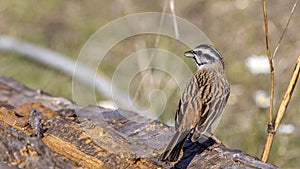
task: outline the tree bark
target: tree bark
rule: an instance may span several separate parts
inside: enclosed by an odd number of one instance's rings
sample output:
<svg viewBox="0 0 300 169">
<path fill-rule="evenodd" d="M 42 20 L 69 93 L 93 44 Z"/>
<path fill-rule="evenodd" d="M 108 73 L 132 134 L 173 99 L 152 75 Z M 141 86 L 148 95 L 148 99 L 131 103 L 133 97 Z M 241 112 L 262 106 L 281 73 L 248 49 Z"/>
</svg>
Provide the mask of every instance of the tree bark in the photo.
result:
<svg viewBox="0 0 300 169">
<path fill-rule="evenodd" d="M 81 167 L 92 168 L 170 168 L 199 168 L 203 169 L 208 168 L 267 168 L 274 169 L 278 167 L 262 162 L 258 159 L 242 152 L 238 150 L 231 150 L 223 146 L 216 148 L 210 148 L 214 142 L 210 139 L 201 144 L 187 141 L 184 146 L 183 157 L 176 163 L 163 163 L 157 160 L 157 158 L 169 141 L 174 133 L 173 128 L 162 123 L 156 120 L 151 120 L 129 111 L 120 109 L 116 110 L 111 110 L 96 106 L 80 107 L 68 100 L 60 97 L 53 97 L 41 91 L 35 91 L 10 78 L 0 75 L 0 154 L 1 158 L 0 165 L 3 168 L 67 168 L 77 168 Z"/>
</svg>

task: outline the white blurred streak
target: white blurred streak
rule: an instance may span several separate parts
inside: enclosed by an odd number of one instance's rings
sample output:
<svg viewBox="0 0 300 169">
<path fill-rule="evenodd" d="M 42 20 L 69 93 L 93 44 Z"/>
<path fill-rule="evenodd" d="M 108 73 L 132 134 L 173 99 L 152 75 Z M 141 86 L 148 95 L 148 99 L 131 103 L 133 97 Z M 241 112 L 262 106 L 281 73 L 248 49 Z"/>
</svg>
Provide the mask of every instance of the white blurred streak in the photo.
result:
<svg viewBox="0 0 300 169">
<path fill-rule="evenodd" d="M 27 42 L 21 41 L 5 35 L 0 35 L 0 50 L 7 51 L 16 52 L 28 58 L 39 62 L 45 65 L 52 67 L 61 71 L 71 76 L 74 76 L 75 78 L 91 87 L 95 85 L 95 89 L 104 96 L 108 98 L 112 98 L 111 89 L 111 82 L 108 78 L 104 76 L 99 74 L 95 75 L 95 73 L 87 67 L 70 59 L 66 56 L 43 47 L 31 44 Z M 120 103 L 127 103 L 125 95 L 119 90 L 120 96 L 116 99 L 120 99 Z M 75 67 L 78 69 L 77 73 L 73 74 Z M 93 79 L 96 81 L 91 81 L 88 79 Z"/>
<path fill-rule="evenodd" d="M 173 18 L 173 22 L 175 34 L 175 36 L 178 40 L 179 37 L 179 34 L 177 21 L 175 11 L 175 7 L 174 0 L 170 0 L 170 8 Z"/>
</svg>

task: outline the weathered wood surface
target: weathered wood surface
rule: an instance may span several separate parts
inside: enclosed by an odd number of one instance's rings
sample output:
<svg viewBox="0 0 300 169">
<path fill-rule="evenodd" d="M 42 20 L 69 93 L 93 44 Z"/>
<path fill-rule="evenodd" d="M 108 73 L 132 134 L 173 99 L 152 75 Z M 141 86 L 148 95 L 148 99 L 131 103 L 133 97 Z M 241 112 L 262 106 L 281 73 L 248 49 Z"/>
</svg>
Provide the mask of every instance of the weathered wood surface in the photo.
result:
<svg viewBox="0 0 300 169">
<path fill-rule="evenodd" d="M 157 157 L 169 141 L 173 134 L 173 128 L 154 120 L 150 120 L 140 116 L 135 113 L 124 110 L 112 110 L 94 106 L 86 107 L 80 107 L 75 105 L 69 100 L 62 98 L 49 96 L 40 91 L 32 90 L 14 80 L 0 75 L 0 146 L 1 166 L 9 168 L 17 167 L 22 168 L 78 168 L 82 167 L 91 168 L 169 168 L 174 165 L 174 168 L 266 168 L 272 169 L 277 167 L 262 162 L 257 159 L 239 151 L 230 150 L 223 146 L 209 150 L 208 148 L 213 142 L 210 140 L 203 144 L 188 142 L 185 144 L 183 158 L 176 164 L 168 164 L 157 161 Z"/>
</svg>

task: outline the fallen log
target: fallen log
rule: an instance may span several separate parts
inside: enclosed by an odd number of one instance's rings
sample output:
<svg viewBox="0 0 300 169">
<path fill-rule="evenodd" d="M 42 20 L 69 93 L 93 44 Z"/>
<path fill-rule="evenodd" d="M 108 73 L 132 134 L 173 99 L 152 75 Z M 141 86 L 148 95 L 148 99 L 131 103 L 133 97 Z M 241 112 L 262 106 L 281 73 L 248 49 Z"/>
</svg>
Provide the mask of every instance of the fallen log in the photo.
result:
<svg viewBox="0 0 300 169">
<path fill-rule="evenodd" d="M 182 157 L 179 162 L 169 164 L 158 161 L 157 158 L 172 136 L 174 131 L 173 127 L 168 126 L 156 120 L 151 120 L 129 111 L 120 109 L 116 110 L 107 109 L 95 106 L 81 107 L 64 98 L 51 96 L 41 91 L 33 90 L 10 78 L 4 76 L 0 76 L 0 147 L 1 165 L 6 165 L 6 167 L 33 168 L 76 168 L 80 167 L 93 168 L 168 168 L 204 168 L 267 168 L 274 169 L 278 167 L 262 162 L 256 158 L 237 150 L 231 150 L 223 146 L 216 148 L 208 148 L 214 143 L 213 140 L 208 140 L 201 144 L 187 141 L 184 147 L 184 152 Z"/>
</svg>

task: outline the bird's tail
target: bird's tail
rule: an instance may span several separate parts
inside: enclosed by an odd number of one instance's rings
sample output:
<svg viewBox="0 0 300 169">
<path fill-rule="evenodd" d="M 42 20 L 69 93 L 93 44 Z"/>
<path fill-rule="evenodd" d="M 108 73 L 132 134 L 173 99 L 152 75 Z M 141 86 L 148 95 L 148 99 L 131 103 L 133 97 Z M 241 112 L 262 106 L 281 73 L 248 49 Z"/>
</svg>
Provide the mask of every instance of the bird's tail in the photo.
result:
<svg viewBox="0 0 300 169">
<path fill-rule="evenodd" d="M 162 161 L 166 161 L 173 162 L 177 161 L 178 157 L 179 157 L 180 153 L 185 141 L 187 138 L 190 132 L 189 130 L 181 132 L 177 131 L 176 132 L 172 139 L 168 145 L 165 149 L 163 153 L 160 155 L 159 160 Z"/>
</svg>

